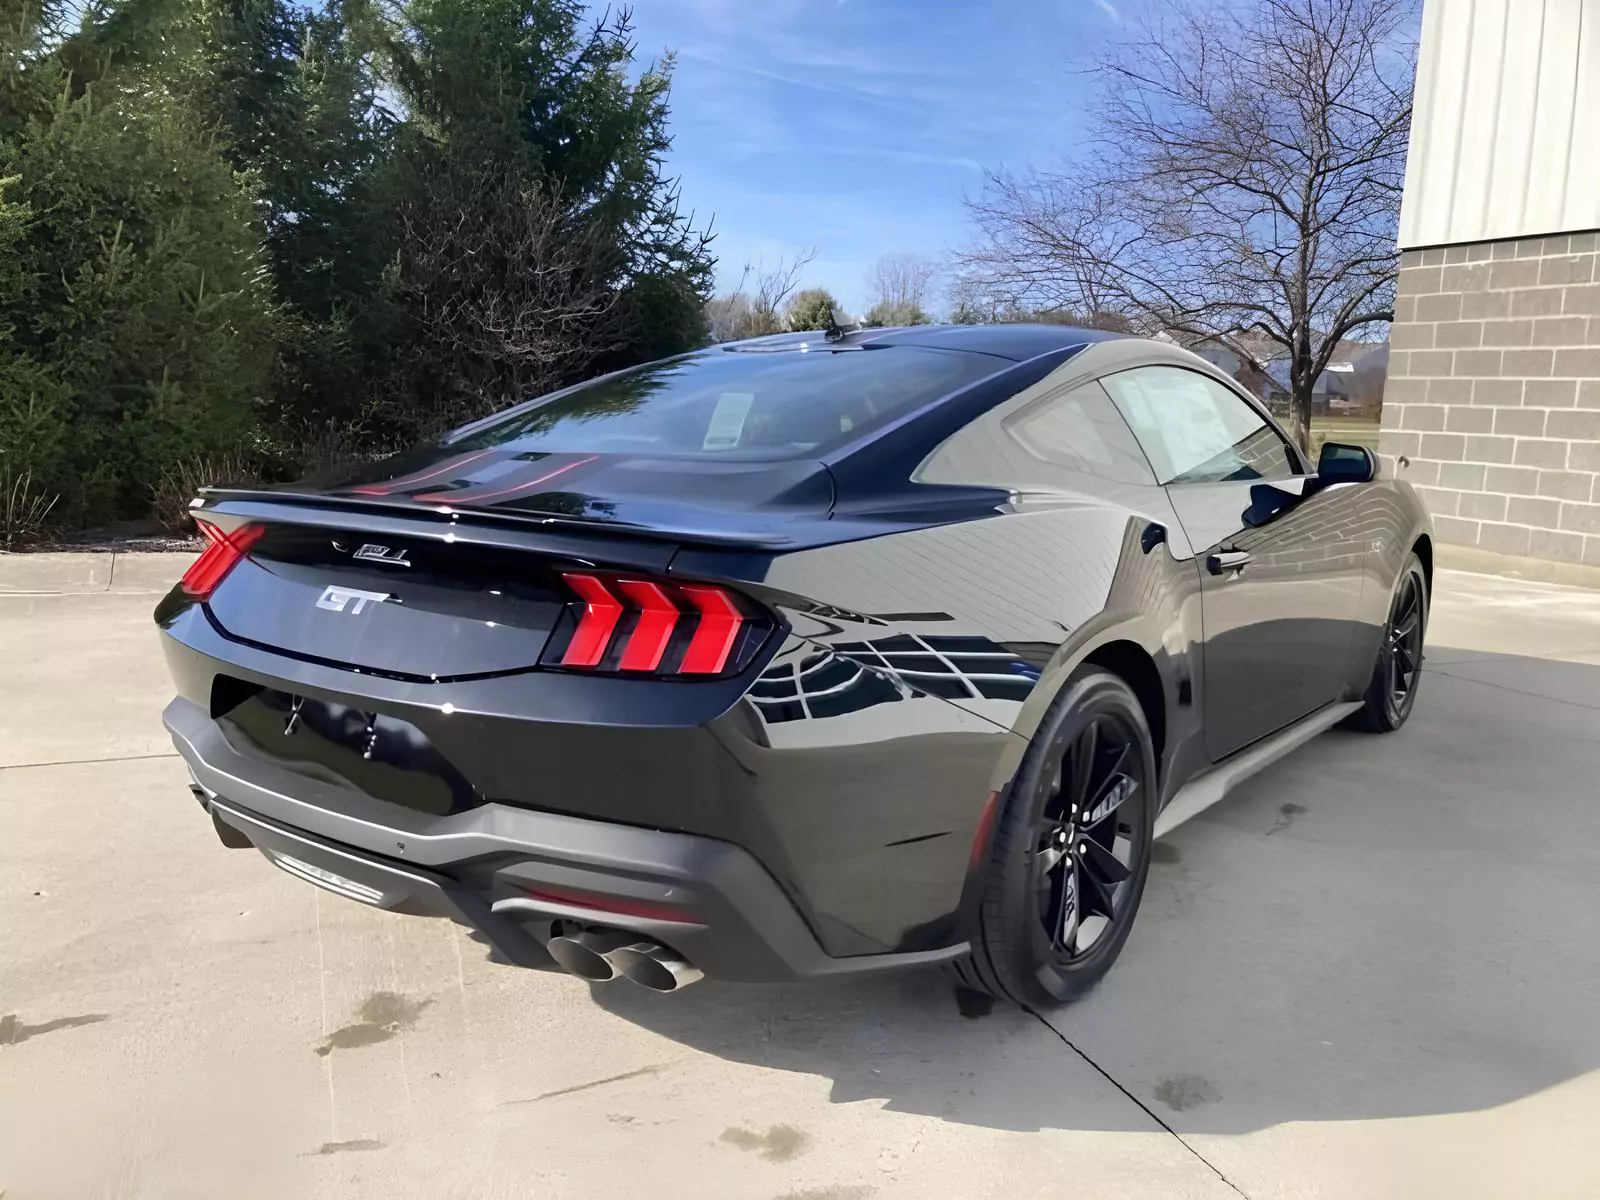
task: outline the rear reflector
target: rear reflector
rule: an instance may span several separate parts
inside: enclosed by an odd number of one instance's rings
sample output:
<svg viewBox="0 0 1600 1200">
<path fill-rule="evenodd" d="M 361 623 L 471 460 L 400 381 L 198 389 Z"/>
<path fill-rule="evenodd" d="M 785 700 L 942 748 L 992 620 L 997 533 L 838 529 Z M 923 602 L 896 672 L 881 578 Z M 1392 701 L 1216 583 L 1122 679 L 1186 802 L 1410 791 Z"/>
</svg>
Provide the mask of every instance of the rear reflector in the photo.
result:
<svg viewBox="0 0 1600 1200">
<path fill-rule="evenodd" d="M 565 640 L 558 634 L 545 660 L 566 668 L 673 676 L 717 676 L 744 665 L 770 632 L 773 623 L 752 604 L 726 589 L 709 584 L 682 585 L 632 578 L 606 578 L 595 575 L 563 572 L 560 577 L 583 602 Z"/>
<path fill-rule="evenodd" d="M 537 889 L 530 887 L 525 889 L 531 898 L 549 903 L 592 910 L 598 913 L 651 920 L 684 923 L 692 922 L 694 918 L 678 909 L 633 898 L 601 896 L 555 888 L 542 884 Z"/>
<path fill-rule="evenodd" d="M 998 807 L 999 791 L 991 791 L 987 797 L 976 828 L 969 855 L 969 867 L 975 869 L 982 863 L 988 853 L 991 834 Z"/>
<path fill-rule="evenodd" d="M 228 534 L 208 522 L 196 521 L 209 543 L 206 548 L 185 573 L 180 582 L 182 589 L 190 595 L 203 600 L 211 595 L 227 575 L 246 555 L 249 549 L 265 532 L 264 526 L 245 525 Z"/>
</svg>

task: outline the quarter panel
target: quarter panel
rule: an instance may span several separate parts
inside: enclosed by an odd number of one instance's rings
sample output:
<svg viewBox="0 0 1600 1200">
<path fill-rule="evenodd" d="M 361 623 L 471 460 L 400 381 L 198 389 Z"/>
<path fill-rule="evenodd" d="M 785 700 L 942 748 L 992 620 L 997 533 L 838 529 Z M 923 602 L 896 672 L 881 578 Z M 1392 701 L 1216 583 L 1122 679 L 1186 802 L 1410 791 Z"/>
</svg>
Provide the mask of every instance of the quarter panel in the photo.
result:
<svg viewBox="0 0 1600 1200">
<path fill-rule="evenodd" d="M 797 880 L 836 937 L 842 925 L 898 949 L 918 949 L 930 932 L 953 930 L 972 846 L 988 794 L 1005 790 L 1042 715 L 1077 665 L 1109 642 L 1132 642 L 1153 659 L 1162 680 L 1161 714 L 1150 722 L 1165 729 L 1167 776 L 1203 765 L 1193 701 L 1198 689 L 1198 585 L 1194 561 L 1175 557 L 1169 544 L 1146 535 L 1160 523 L 1099 498 L 1083 495 L 1030 501 L 993 518 L 782 556 L 765 571 L 763 598 L 784 610 L 796 640 L 775 658 L 740 706 L 751 718 L 729 749 L 759 775 L 767 821 L 786 832 Z M 785 769 L 765 767 L 804 746 Z"/>
<path fill-rule="evenodd" d="M 712 732 L 745 773 L 754 818 L 782 847 L 794 889 L 807 897 L 819 937 L 832 955 L 935 948 L 957 940 L 954 918 L 978 817 L 1014 734 L 963 708 L 909 687 L 889 671 L 863 664 L 868 656 L 834 650 L 849 645 L 844 631 L 883 635 L 886 627 L 841 619 L 834 639 L 791 638 L 738 709 L 712 724 Z"/>
<path fill-rule="evenodd" d="M 1370 544 L 1364 579 L 1361 613 L 1352 654 L 1352 694 L 1366 689 L 1398 578 L 1418 539 L 1432 534 L 1431 521 L 1416 491 L 1405 481 L 1381 475 L 1379 479 L 1361 486 L 1360 525 Z"/>
</svg>

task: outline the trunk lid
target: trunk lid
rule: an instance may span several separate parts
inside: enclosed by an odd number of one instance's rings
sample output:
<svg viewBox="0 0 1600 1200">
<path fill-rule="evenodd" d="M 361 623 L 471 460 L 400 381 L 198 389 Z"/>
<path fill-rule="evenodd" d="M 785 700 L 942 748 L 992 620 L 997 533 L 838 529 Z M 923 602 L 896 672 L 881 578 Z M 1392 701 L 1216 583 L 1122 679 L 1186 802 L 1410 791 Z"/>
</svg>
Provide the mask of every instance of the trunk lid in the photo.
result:
<svg viewBox="0 0 1600 1200">
<path fill-rule="evenodd" d="M 207 601 L 213 621 L 234 639 L 334 665 L 427 682 L 524 670 L 534 666 L 569 601 L 548 557 L 427 539 L 271 524 Z"/>
<path fill-rule="evenodd" d="M 757 542 L 791 522 L 826 521 L 834 499 L 829 469 L 814 459 L 773 463 L 492 450 L 397 459 L 358 479 L 257 491 L 208 492 L 206 509 L 261 525 L 265 531 L 207 601 L 212 621 L 237 641 L 337 666 L 430 683 L 533 669 L 575 597 L 558 572 L 598 562 L 646 577 L 663 578 L 680 541 Z M 531 535 L 505 533 L 512 525 L 555 531 Z"/>
</svg>

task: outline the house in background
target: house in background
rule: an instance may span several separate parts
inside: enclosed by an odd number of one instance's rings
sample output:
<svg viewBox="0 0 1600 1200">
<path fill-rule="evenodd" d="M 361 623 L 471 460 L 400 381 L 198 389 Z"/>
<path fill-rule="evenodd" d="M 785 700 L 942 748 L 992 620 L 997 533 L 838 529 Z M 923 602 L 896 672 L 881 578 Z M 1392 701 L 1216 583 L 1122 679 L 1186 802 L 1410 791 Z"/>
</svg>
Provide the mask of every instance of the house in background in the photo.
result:
<svg viewBox="0 0 1600 1200">
<path fill-rule="evenodd" d="M 1313 391 L 1313 417 L 1342 417 L 1378 422 L 1389 351 L 1388 343 L 1366 343 L 1347 340 L 1340 342 L 1328 369 L 1318 378 Z M 1274 413 L 1287 418 L 1290 414 L 1290 362 L 1279 343 L 1257 335 L 1244 335 L 1225 344 L 1213 339 L 1179 342 L 1232 377 L 1253 394 L 1267 402 Z M 1162 340 L 1179 341 L 1173 334 L 1160 334 Z"/>
<path fill-rule="evenodd" d="M 1600 172 L 1600 0 L 1424 0 L 1421 47 L 1400 227 L 1401 266 L 1379 452 L 1425 497 L 1441 547 L 1458 547 L 1457 561 L 1493 565 L 1485 555 L 1512 555 L 1600 567 Z"/>
<path fill-rule="evenodd" d="M 1352 375 L 1351 364 L 1347 362 L 1336 362 L 1318 376 L 1313 387 L 1312 408 L 1313 418 L 1347 411 L 1351 406 L 1350 384 Z M 1291 397 L 1290 360 L 1282 357 L 1265 365 L 1266 389 L 1263 397 L 1277 410 L 1288 406 Z"/>
<path fill-rule="evenodd" d="M 1214 338 L 1200 338 L 1163 331 L 1155 335 L 1157 339 L 1184 347 L 1207 361 L 1237 381 L 1253 394 L 1267 400 L 1272 385 L 1267 373 L 1267 364 L 1281 348 L 1278 344 L 1257 334 L 1245 333 L 1230 339 L 1228 345 Z"/>
<path fill-rule="evenodd" d="M 1389 352 L 1388 343 L 1373 344 L 1345 342 L 1338 349 L 1338 354 L 1317 380 L 1313 390 L 1313 417 L 1340 417 L 1375 422 L 1379 419 Z M 1264 368 L 1268 390 L 1259 393 L 1277 410 L 1288 405 L 1290 397 L 1290 361 L 1286 356 L 1269 361 Z"/>
</svg>

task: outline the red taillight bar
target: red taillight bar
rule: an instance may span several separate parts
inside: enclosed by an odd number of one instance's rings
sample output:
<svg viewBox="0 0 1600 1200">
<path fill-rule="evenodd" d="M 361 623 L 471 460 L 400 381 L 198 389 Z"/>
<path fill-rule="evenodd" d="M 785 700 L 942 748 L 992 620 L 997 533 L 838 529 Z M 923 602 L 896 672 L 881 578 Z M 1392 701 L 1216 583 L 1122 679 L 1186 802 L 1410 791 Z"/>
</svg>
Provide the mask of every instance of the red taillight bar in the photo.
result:
<svg viewBox="0 0 1600 1200">
<path fill-rule="evenodd" d="M 701 619 L 679 669 L 686 674 L 716 674 L 722 671 L 737 639 L 744 618 L 725 591 L 718 588 L 705 586 L 685 586 L 681 589 L 701 611 Z"/>
<path fill-rule="evenodd" d="M 602 662 L 613 632 L 624 611 L 622 606 L 599 579 L 593 576 L 577 574 L 564 574 L 563 578 L 587 604 L 562 660 L 562 666 L 593 667 Z"/>
<path fill-rule="evenodd" d="M 665 584 L 644 580 L 562 572 L 561 578 L 585 604 L 558 663 L 565 668 L 598 668 L 627 672 L 663 672 L 670 675 L 718 675 L 728 668 L 745 626 L 752 620 L 730 592 L 718 586 Z M 679 635 L 680 623 L 687 614 L 692 622 L 692 633 Z M 681 662 L 667 656 L 673 645 L 681 646 Z M 637 614 L 630 626 L 622 623 L 627 613 Z M 620 656 L 611 657 L 613 643 L 619 642 Z"/>
<path fill-rule="evenodd" d="M 626 671 L 634 670 L 655 671 L 659 665 L 681 614 L 659 585 L 644 581 L 619 581 L 618 588 L 641 609 L 639 620 L 628 642 L 620 663 L 620 669 Z"/>
<path fill-rule="evenodd" d="M 208 599 L 226 576 L 245 556 L 249 549 L 265 532 L 264 527 L 257 525 L 244 525 L 228 534 L 208 522 L 196 521 L 198 526 L 210 543 L 183 576 L 179 584 L 185 592 L 199 599 Z"/>
</svg>

